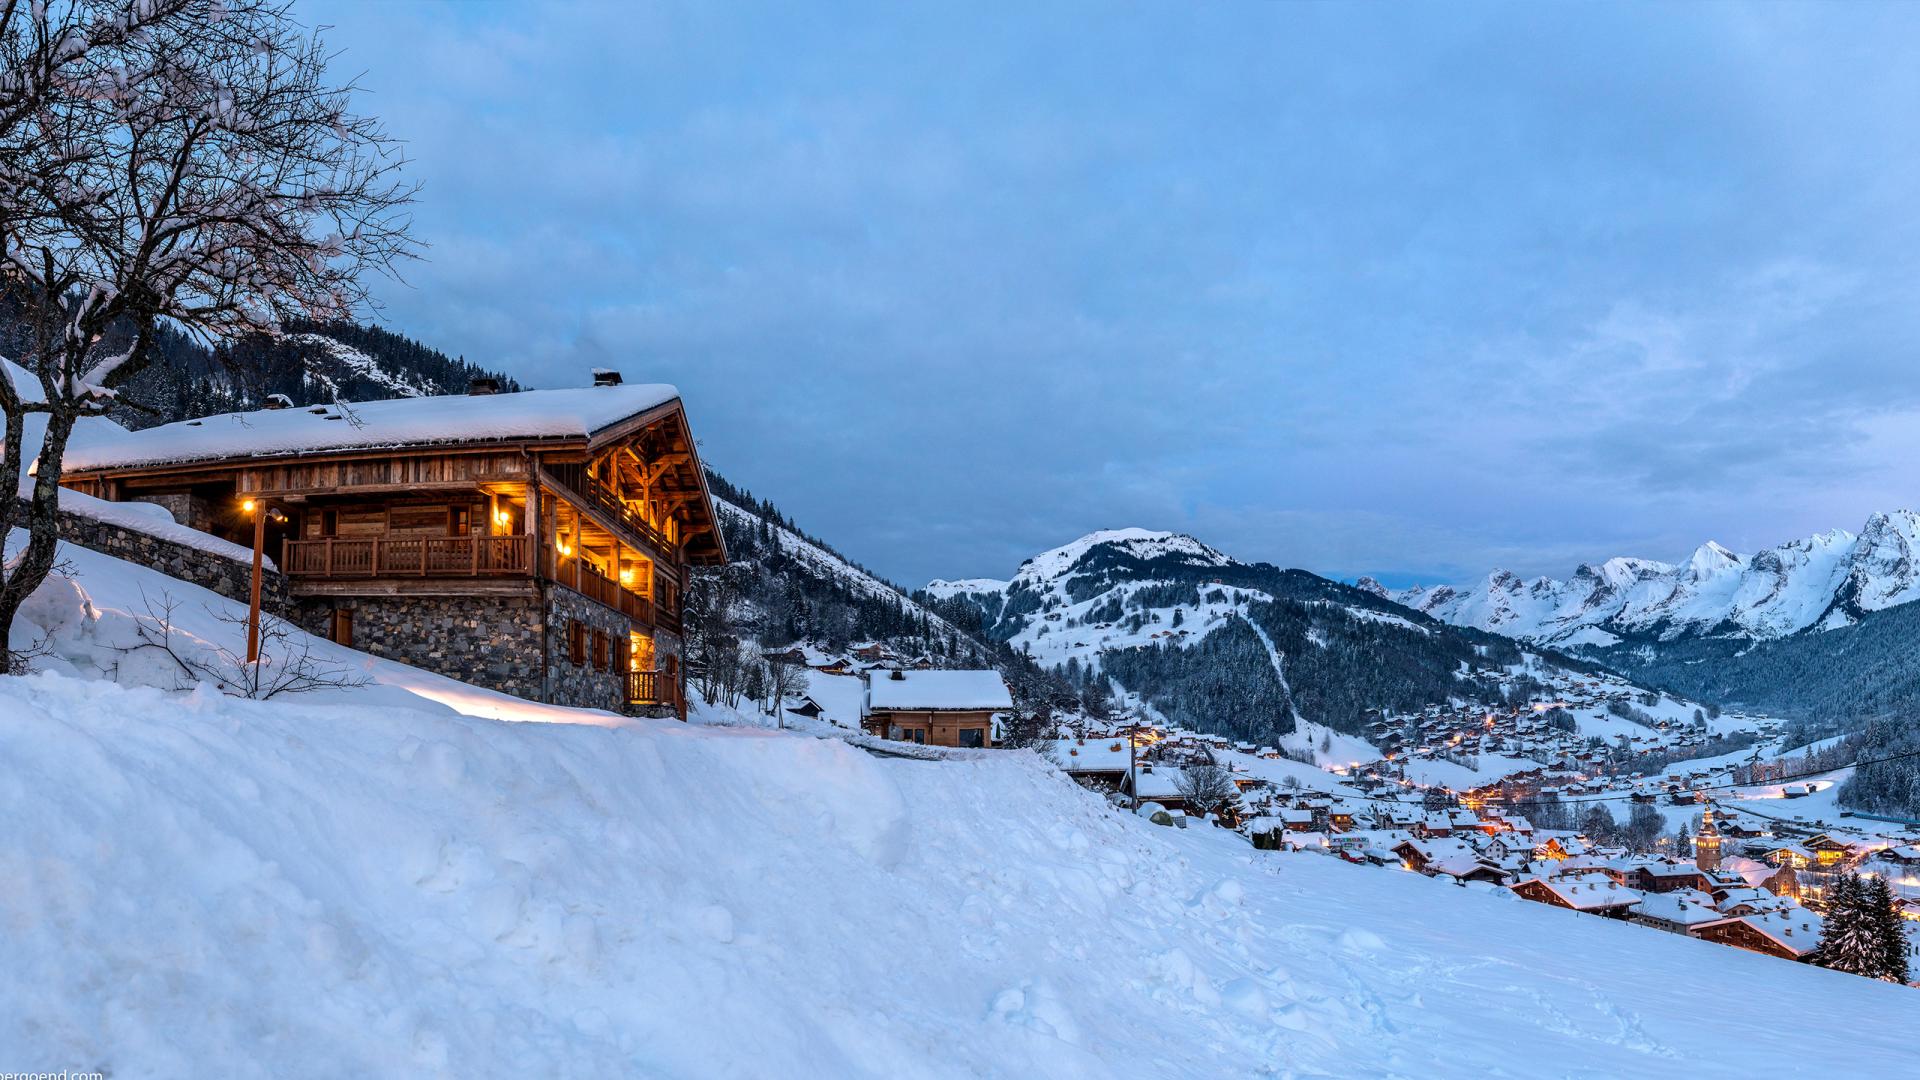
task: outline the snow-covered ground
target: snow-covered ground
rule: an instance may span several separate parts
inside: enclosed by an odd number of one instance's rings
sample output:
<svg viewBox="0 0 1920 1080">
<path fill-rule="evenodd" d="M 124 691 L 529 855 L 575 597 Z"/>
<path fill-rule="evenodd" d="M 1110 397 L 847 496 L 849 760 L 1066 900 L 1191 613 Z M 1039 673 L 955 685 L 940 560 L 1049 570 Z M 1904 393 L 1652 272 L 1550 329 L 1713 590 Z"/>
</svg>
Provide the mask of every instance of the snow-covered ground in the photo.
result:
<svg viewBox="0 0 1920 1080">
<path fill-rule="evenodd" d="M 57 582 L 29 611 L 56 631 L 52 670 L 0 684 L 0 908 L 9 976 L 0 982 L 0 1068 L 97 1069 L 118 1077 L 412 1075 L 440 1076 L 897 1077 L 1751 1075 L 1803 1051 L 1806 1030 L 1847 1030 L 1821 1049 L 1823 1068 L 1879 1072 L 1910 1059 L 1911 991 L 1379 869 L 1260 851 L 1223 829 L 1167 829 L 1118 813 L 1029 752 L 964 751 L 930 762 L 874 757 L 841 740 L 707 708 L 693 726 L 531 705 L 319 642 L 325 656 L 374 679 L 369 687 L 268 702 L 154 688 L 165 668 L 112 663 L 146 592 L 167 588 L 200 648 L 237 646 L 220 598 L 122 562 L 72 548 L 73 582 Z M 1742 1008 L 1701 1011 L 1734 991 Z"/>
<path fill-rule="evenodd" d="M 1882 1071 L 1909 1057 L 1910 991 L 1400 874 L 1259 852 L 1221 829 L 1167 830 L 1114 812 L 1025 752 L 930 763 L 876 759 L 840 742 L 750 729 L 635 722 L 615 726 L 506 724 L 439 711 L 251 702 L 45 675 L 0 682 L 0 917 L 9 932 L 9 978 L 0 984 L 0 1046 L 32 1066 L 105 1068 L 117 1077 L 219 1075 L 1085 1076 L 1751 1075 L 1802 1049 L 1805 1030 L 1847 1030 L 1822 1048 L 1823 1068 Z M 1736 987 L 1744 1008 L 1700 1012 Z"/>
</svg>

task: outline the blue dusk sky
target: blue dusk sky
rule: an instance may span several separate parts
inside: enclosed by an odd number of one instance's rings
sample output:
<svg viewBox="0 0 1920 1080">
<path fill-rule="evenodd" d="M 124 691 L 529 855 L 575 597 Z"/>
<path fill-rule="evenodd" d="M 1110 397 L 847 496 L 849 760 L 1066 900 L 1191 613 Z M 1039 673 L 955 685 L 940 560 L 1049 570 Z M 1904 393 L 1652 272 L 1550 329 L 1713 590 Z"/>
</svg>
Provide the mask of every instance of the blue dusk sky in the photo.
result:
<svg viewBox="0 0 1920 1080">
<path fill-rule="evenodd" d="M 1903 5 L 1076 3 L 576 4 L 315 2 L 298 6 L 368 90 L 361 104 L 409 143 L 425 259 L 378 289 L 382 324 L 539 386 L 579 385 L 596 364 L 681 387 L 707 461 L 859 560 L 911 587 L 935 576 L 1007 576 L 1023 557 L 1097 528 L 1133 525 L 1190 532 L 1239 557 L 1396 582 L 1474 578 L 1495 565 L 1553 574 L 1616 553 L 1678 560 L 1709 537 L 1742 551 L 1920 504 L 1920 9 Z"/>
</svg>

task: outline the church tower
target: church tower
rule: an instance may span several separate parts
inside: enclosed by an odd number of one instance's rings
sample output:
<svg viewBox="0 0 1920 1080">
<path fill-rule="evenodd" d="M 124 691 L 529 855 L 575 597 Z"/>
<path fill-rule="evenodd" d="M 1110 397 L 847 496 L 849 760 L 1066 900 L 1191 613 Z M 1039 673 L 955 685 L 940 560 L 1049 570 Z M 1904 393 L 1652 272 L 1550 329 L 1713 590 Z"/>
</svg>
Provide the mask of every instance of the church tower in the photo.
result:
<svg viewBox="0 0 1920 1080">
<path fill-rule="evenodd" d="M 1703 812 L 1701 826 L 1693 841 L 1697 867 L 1703 871 L 1713 872 L 1719 867 L 1721 854 L 1720 850 L 1721 840 L 1714 818 L 1713 807 L 1709 802 Z"/>
</svg>

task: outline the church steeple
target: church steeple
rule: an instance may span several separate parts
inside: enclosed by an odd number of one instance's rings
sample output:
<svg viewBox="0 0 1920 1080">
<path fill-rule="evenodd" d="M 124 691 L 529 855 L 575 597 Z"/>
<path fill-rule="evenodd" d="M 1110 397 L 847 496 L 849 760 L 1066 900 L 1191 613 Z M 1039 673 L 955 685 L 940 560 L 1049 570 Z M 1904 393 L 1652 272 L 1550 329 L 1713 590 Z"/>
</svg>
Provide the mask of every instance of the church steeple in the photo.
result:
<svg viewBox="0 0 1920 1080">
<path fill-rule="evenodd" d="M 1718 868 L 1720 861 L 1720 850 L 1721 838 L 1715 822 L 1712 804 L 1708 803 L 1703 812 L 1700 829 L 1694 840 L 1696 864 L 1700 870 L 1711 872 Z"/>
</svg>

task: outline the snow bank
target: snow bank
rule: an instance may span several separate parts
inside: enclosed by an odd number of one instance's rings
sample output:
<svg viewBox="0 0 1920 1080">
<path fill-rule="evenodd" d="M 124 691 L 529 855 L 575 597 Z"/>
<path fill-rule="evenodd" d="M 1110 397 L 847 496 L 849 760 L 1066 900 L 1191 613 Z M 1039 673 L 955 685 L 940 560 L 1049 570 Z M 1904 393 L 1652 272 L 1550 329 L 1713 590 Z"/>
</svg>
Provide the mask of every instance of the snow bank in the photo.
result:
<svg viewBox="0 0 1920 1080">
<path fill-rule="evenodd" d="M 61 569 L 29 599 L 13 629 L 13 640 L 24 648 L 45 638 L 52 654 L 34 662 L 40 668 L 87 678 L 108 679 L 130 686 L 176 687 L 180 680 L 177 667 L 161 653 L 149 649 L 127 652 L 141 644 L 138 625 L 156 626 L 155 617 L 170 603 L 176 647 L 200 660 L 243 654 L 245 605 L 151 569 L 64 542 L 58 547 L 57 564 Z M 370 705 L 394 703 L 413 709 L 446 709 L 494 720 L 618 723 L 616 715 L 546 705 L 487 690 L 400 663 L 353 650 L 290 628 L 289 646 L 309 650 L 316 661 L 366 682 L 363 686 L 318 692 L 322 701 Z M 13 530 L 5 550 L 15 552 L 25 541 L 24 531 Z"/>
<path fill-rule="evenodd" d="M 9 978 L 0 982 L 0 1047 L 33 1066 L 104 1068 L 116 1076 L 549 1075 L 883 1077 L 1502 1074 L 1527 1061 L 1556 1061 L 1559 1076 L 1748 1075 L 1795 1051 L 1809 1025 L 1851 1033 L 1822 1051 L 1834 1071 L 1864 1070 L 1905 1059 L 1911 991 L 1323 857 L 1258 853 L 1224 830 L 1167 830 L 1111 811 L 1028 753 L 1006 752 L 935 763 L 875 759 L 839 741 L 653 721 L 616 726 L 500 724 L 441 711 L 250 702 L 209 694 L 175 695 L 47 674 L 0 684 L 0 925 L 7 927 Z M 1699 1019 L 1732 986 L 1748 1007 Z"/>
</svg>

